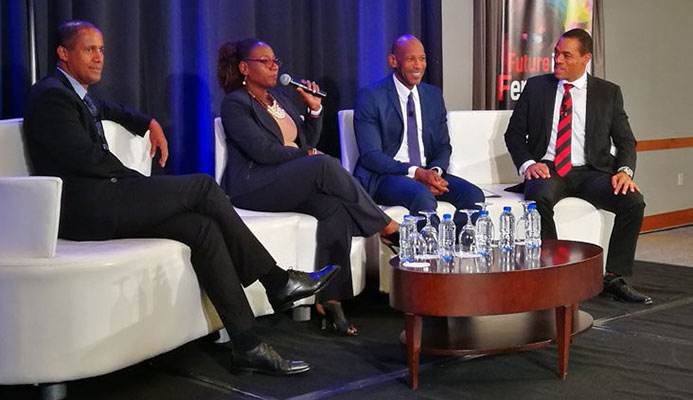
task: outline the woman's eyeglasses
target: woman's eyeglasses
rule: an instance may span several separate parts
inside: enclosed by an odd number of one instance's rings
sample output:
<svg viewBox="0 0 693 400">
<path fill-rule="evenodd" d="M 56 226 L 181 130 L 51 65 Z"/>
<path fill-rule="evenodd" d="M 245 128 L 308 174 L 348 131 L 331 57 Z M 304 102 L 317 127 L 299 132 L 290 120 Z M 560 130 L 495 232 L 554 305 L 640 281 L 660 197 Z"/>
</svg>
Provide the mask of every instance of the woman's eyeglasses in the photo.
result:
<svg viewBox="0 0 693 400">
<path fill-rule="evenodd" d="M 243 59 L 243 61 L 248 61 L 259 62 L 265 65 L 268 69 L 272 68 L 276 63 L 277 67 L 281 67 L 282 63 L 280 59 L 275 57 L 274 59 L 262 58 L 257 59 L 249 58 Z"/>
</svg>

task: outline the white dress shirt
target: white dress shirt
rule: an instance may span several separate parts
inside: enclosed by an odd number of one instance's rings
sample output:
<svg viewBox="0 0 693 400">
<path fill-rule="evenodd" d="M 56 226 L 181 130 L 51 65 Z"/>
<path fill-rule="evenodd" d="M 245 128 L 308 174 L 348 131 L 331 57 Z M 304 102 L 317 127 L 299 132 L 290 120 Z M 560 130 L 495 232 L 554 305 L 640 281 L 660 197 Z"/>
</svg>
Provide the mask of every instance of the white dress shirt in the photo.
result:
<svg viewBox="0 0 693 400">
<path fill-rule="evenodd" d="M 585 147 L 586 102 L 587 96 L 587 72 L 585 71 L 582 76 L 574 81 L 559 80 L 555 96 L 553 116 L 550 140 L 548 145 L 547 150 L 542 159 L 552 161 L 555 159 L 555 154 L 560 108 L 564 92 L 564 84 L 569 83 L 573 85 L 570 91 L 572 99 L 571 150 L 571 162 L 573 166 L 581 166 L 586 164 Z M 536 162 L 533 160 L 528 160 L 519 168 L 520 175 L 524 175 L 527 168 Z"/>
</svg>

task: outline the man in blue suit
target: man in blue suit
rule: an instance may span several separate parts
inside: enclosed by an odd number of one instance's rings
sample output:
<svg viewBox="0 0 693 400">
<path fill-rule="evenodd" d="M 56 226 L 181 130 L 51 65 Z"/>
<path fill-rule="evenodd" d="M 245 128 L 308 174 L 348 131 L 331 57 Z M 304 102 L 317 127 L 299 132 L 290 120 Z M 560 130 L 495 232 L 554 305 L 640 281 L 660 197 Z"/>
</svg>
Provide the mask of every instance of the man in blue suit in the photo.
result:
<svg viewBox="0 0 693 400">
<path fill-rule="evenodd" d="M 469 208 L 479 208 L 474 203 L 484 201 L 483 192 L 473 184 L 447 172 L 451 151 L 447 122 L 447 113 L 441 91 L 437 87 L 421 82 L 426 68 L 426 55 L 422 42 L 412 35 L 403 35 L 394 42 L 387 60 L 394 73 L 373 85 L 360 90 L 355 101 L 354 126 L 360 157 L 353 174 L 378 204 L 393 206 L 398 205 L 406 207 L 413 215 L 423 210 L 436 210 L 438 200 L 449 202 L 458 209 Z M 465 222 L 464 214 L 454 216 L 458 227 Z"/>
</svg>

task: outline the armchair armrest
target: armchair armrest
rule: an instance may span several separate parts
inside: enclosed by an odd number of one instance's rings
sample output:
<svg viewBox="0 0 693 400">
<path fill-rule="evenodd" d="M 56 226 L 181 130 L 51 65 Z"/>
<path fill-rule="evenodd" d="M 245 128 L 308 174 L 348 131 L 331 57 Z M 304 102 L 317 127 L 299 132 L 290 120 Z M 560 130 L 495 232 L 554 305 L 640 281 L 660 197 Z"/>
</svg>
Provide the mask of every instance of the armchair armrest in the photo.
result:
<svg viewBox="0 0 693 400">
<path fill-rule="evenodd" d="M 51 257 L 55 256 L 58 232 L 61 200 L 62 180 L 56 177 L 0 177 L 0 258 Z"/>
</svg>

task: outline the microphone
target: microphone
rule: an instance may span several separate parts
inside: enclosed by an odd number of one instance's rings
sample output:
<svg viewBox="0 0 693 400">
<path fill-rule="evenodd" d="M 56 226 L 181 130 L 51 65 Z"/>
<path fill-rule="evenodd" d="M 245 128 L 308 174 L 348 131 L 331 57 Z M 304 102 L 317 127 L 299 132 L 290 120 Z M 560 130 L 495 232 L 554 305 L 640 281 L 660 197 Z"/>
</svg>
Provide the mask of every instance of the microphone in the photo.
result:
<svg viewBox="0 0 693 400">
<path fill-rule="evenodd" d="M 305 85 L 291 78 L 291 76 L 287 74 L 282 74 L 280 77 L 280 83 L 285 86 L 287 86 L 290 84 L 302 88 L 306 92 L 315 96 L 324 98 L 328 95 L 323 91 L 315 91 L 309 88 Z"/>
</svg>

